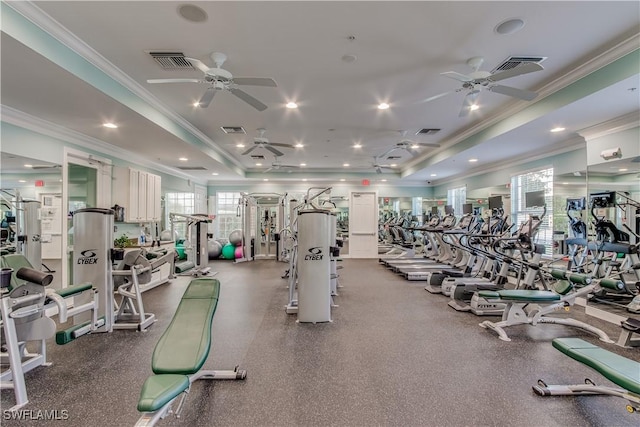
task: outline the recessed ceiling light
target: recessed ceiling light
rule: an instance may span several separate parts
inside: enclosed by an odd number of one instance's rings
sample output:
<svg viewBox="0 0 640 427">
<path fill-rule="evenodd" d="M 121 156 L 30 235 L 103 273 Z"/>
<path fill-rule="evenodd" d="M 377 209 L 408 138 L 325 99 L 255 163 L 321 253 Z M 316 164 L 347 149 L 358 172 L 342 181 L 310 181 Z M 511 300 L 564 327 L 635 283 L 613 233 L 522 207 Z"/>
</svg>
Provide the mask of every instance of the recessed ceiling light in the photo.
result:
<svg viewBox="0 0 640 427">
<path fill-rule="evenodd" d="M 389 165 L 391 166 L 389 167 L 395 167 L 398 165 L 394 163 Z"/>
<path fill-rule="evenodd" d="M 286 108 L 292 109 L 296 109 L 298 107 L 297 103 L 293 102 L 289 102 L 286 104 Z"/>
<path fill-rule="evenodd" d="M 557 127 L 552 129 L 551 128 L 550 132 L 561 132 L 565 130 L 565 128 L 563 127 Z"/>
<path fill-rule="evenodd" d="M 410 147 L 413 149 L 418 149 L 419 147 L 419 145 L 415 144 Z"/>
<path fill-rule="evenodd" d="M 20 180 L 17 182 L 21 183 L 25 183 L 28 181 L 24 180 Z"/>
<path fill-rule="evenodd" d="M 518 18 L 510 18 L 498 24 L 494 29 L 496 33 L 503 35 L 507 35 L 515 33 L 524 27 L 525 23 L 522 19 Z"/>
<path fill-rule="evenodd" d="M 183 161 L 188 161 L 188 158 L 184 157 L 180 157 L 179 160 L 185 162 Z"/>
<path fill-rule="evenodd" d="M 305 167 L 306 165 L 306 163 L 300 163 L 301 168 L 302 167 Z"/>
<path fill-rule="evenodd" d="M 103 128 L 104 127 L 112 129 L 118 128 L 118 126 L 116 124 L 109 122 L 102 124 Z"/>
<path fill-rule="evenodd" d="M 621 168 L 617 170 L 620 172 L 624 172 L 629 170 L 626 168 Z"/>
<path fill-rule="evenodd" d="M 362 148 L 362 145 L 359 143 L 357 143 L 352 146 L 355 148 Z"/>
<path fill-rule="evenodd" d="M 305 146 L 301 143 L 297 143 L 296 145 L 295 143 L 295 148 L 302 148 Z"/>
<path fill-rule="evenodd" d="M 24 164 L 24 167 L 27 168 L 31 168 L 34 166 L 31 164 Z"/>
<path fill-rule="evenodd" d="M 377 108 L 381 110 L 385 110 L 389 108 L 390 107 L 389 104 L 382 102 L 384 103 L 380 103 Z"/>
<path fill-rule="evenodd" d="M 429 175 L 432 177 L 436 177 L 438 175 L 434 173 L 433 173 Z"/>
<path fill-rule="evenodd" d="M 308 180 L 305 178 L 303 178 L 302 181 L 305 182 Z"/>
<path fill-rule="evenodd" d="M 343 182 L 346 180 L 343 178 L 339 180 L 342 182 Z"/>
<path fill-rule="evenodd" d="M 239 148 L 244 148 L 245 146 L 245 144 L 241 143 L 236 144 L 236 147 Z"/>
<path fill-rule="evenodd" d="M 265 181 L 265 182 L 270 180 L 268 178 L 264 178 L 263 181 Z"/>
<path fill-rule="evenodd" d="M 262 163 L 255 163 L 255 166 L 262 166 Z"/>
<path fill-rule="evenodd" d="M 476 162 L 479 160 L 476 158 L 472 158 L 467 161 L 471 162 Z"/>
<path fill-rule="evenodd" d="M 348 167 L 351 165 L 349 163 L 345 163 L 344 162 L 343 167 Z"/>
<path fill-rule="evenodd" d="M 567 185 L 570 183 L 566 182 L 562 182 L 563 185 Z"/>
<path fill-rule="evenodd" d="M 213 172 L 212 175 L 214 176 L 218 176 L 219 174 L 220 173 Z"/>
<path fill-rule="evenodd" d="M 192 104 L 194 108 L 195 107 L 199 107 L 200 106 L 200 102 L 197 101 Z"/>
<path fill-rule="evenodd" d="M 469 110 L 471 111 L 475 111 L 475 110 L 479 109 L 479 106 L 477 104 L 473 104 L 469 106 Z"/>
<path fill-rule="evenodd" d="M 381 179 L 381 182 L 387 182 L 387 179 Z"/>
</svg>

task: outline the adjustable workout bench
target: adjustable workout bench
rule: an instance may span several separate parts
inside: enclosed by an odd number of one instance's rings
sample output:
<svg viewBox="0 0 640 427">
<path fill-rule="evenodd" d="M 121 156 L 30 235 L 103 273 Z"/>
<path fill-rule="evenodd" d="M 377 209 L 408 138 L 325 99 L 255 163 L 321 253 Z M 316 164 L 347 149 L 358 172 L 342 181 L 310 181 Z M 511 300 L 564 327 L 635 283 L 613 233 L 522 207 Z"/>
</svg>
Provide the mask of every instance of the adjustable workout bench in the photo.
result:
<svg viewBox="0 0 640 427">
<path fill-rule="evenodd" d="M 501 322 L 484 321 L 478 325 L 482 327 L 494 330 L 502 341 L 511 341 L 504 329 L 509 326 L 524 324 L 530 324 L 534 326 L 541 323 L 561 324 L 580 328 L 598 336 L 600 340 L 609 343 L 613 342 L 605 332 L 584 322 L 571 318 L 550 317 L 545 315 L 563 309 L 567 311 L 575 302 L 578 297 L 584 297 L 603 288 L 620 291 L 625 286 L 621 281 L 610 279 L 593 279 L 584 275 L 567 272 L 563 270 L 552 270 L 551 275 L 558 280 L 555 287 L 555 291 L 523 290 L 478 291 L 479 296 L 491 302 L 506 303 Z M 579 289 L 574 289 L 574 285 L 582 285 Z"/>
<path fill-rule="evenodd" d="M 246 371 L 236 368 L 232 370 L 200 370 L 208 356 L 211 344 L 211 326 L 217 305 L 220 287 L 219 280 L 210 278 L 199 278 L 191 281 L 184 293 L 172 320 L 155 347 L 152 359 L 152 369 L 154 374 L 147 378 L 142 388 L 137 408 L 142 414 L 135 426 L 152 426 L 161 419 L 173 412 L 171 408 L 175 400 L 183 394 L 174 415 L 178 417 L 191 384 L 198 379 L 218 379 L 241 380 L 246 379 Z"/>
<path fill-rule="evenodd" d="M 640 363 L 631 360 L 606 350 L 578 338 L 558 338 L 551 341 L 554 347 L 570 357 L 591 367 L 621 388 L 598 386 L 589 379 L 585 379 L 585 384 L 573 385 L 547 385 L 543 380 L 538 380 L 538 384 L 533 387 L 534 392 L 541 396 L 562 395 L 595 395 L 599 394 L 610 395 L 624 398 L 629 402 L 626 407 L 627 411 L 631 413 L 640 411 Z"/>
</svg>

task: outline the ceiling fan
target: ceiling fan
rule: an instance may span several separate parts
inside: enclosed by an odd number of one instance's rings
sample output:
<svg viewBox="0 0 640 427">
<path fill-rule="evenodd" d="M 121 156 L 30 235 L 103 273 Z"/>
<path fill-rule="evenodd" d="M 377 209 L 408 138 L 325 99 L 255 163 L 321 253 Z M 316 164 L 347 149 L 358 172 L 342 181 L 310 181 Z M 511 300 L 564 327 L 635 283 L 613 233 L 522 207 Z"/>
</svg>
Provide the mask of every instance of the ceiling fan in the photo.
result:
<svg viewBox="0 0 640 427">
<path fill-rule="evenodd" d="M 420 147 L 426 147 L 437 148 L 441 145 L 437 143 L 425 142 L 418 142 L 410 140 L 405 138 L 407 131 L 401 131 L 402 139 L 396 143 L 390 148 L 382 154 L 373 158 L 383 158 L 387 156 L 393 152 L 399 150 L 403 150 L 409 152 L 413 157 L 419 153 L 415 150 Z"/>
<path fill-rule="evenodd" d="M 277 170 L 285 170 L 289 173 L 291 173 L 293 169 L 297 169 L 301 167 L 300 166 L 294 165 L 286 165 L 279 162 L 278 161 L 277 156 L 274 156 L 274 162 L 270 165 L 272 166 L 263 172 L 265 173 L 269 172 L 273 170 L 279 171 Z"/>
<path fill-rule="evenodd" d="M 248 77 L 238 77 L 234 78 L 230 72 L 221 68 L 227 57 L 224 53 L 215 52 L 211 54 L 211 58 L 215 64 L 215 67 L 211 68 L 198 59 L 185 57 L 192 65 L 204 73 L 203 78 L 181 78 L 159 79 L 150 79 L 146 81 L 151 84 L 162 83 L 203 83 L 209 86 L 198 102 L 198 106 L 202 108 L 208 107 L 217 91 L 226 90 L 250 105 L 260 111 L 264 111 L 268 106 L 247 93 L 237 88 L 240 85 L 249 85 L 256 86 L 277 87 L 276 82 L 270 78 Z"/>
<path fill-rule="evenodd" d="M 459 116 L 463 117 L 467 115 L 473 106 L 482 88 L 508 96 L 528 101 L 530 101 L 537 97 L 537 92 L 501 85 L 495 84 L 496 82 L 521 75 L 545 69 L 537 63 L 531 62 L 522 64 L 510 69 L 492 74 L 489 72 L 479 70 L 485 60 L 481 57 L 473 57 L 468 60 L 466 64 L 474 70 L 467 75 L 462 74 L 452 71 L 441 73 L 441 75 L 457 80 L 463 83 L 462 87 L 453 91 L 443 93 L 427 98 L 422 102 L 428 102 L 440 98 L 449 94 L 467 90 Z"/>
<path fill-rule="evenodd" d="M 390 165 L 384 165 L 379 163 L 378 157 L 374 156 L 373 155 L 374 162 L 373 160 L 372 166 L 375 170 L 377 174 L 382 174 L 384 169 L 394 170 L 392 169 L 394 168 Z"/>
<path fill-rule="evenodd" d="M 281 147 L 291 148 L 295 148 L 293 145 L 281 143 L 275 143 L 271 142 L 263 136 L 267 129 L 261 128 L 257 129 L 259 133 L 258 137 L 254 138 L 254 145 L 241 154 L 244 155 L 249 154 L 257 148 L 262 147 L 274 154 L 277 157 L 285 155 L 280 151 L 274 148 L 274 146 Z"/>
</svg>

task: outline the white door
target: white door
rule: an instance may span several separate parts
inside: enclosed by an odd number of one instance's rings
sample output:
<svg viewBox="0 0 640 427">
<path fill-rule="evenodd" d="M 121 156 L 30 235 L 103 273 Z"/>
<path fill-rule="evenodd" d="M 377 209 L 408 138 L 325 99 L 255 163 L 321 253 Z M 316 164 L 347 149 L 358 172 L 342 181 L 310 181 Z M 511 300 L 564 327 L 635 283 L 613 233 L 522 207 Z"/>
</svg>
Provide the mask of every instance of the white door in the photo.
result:
<svg viewBox="0 0 640 427">
<path fill-rule="evenodd" d="M 377 192 L 351 192 L 350 198 L 349 221 L 349 254 L 350 258 L 378 258 L 377 240 L 378 220 L 378 213 Z"/>
</svg>

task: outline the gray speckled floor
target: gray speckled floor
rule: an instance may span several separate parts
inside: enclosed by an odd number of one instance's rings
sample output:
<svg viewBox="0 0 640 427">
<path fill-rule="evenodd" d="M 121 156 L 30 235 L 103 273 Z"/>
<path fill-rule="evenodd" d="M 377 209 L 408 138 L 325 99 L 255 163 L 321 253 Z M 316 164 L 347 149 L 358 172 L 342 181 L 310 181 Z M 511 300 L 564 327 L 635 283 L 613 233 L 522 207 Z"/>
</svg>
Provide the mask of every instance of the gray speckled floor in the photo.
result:
<svg viewBox="0 0 640 427">
<path fill-rule="evenodd" d="M 213 329 L 213 347 L 205 369 L 228 369 L 238 364 L 249 372 L 246 381 L 215 382 L 199 381 L 194 384 L 180 419 L 169 417 L 158 424 L 169 426 L 592 426 L 640 426 L 640 415 L 627 414 L 622 399 L 598 396 L 540 398 L 530 390 L 539 377 L 550 383 L 582 383 L 585 377 L 607 384 L 597 373 L 551 348 L 550 339 L 561 336 L 578 336 L 596 343 L 594 337 L 562 325 L 518 326 L 508 330 L 513 342 L 501 342 L 494 333 L 477 326 L 484 319 L 449 309 L 446 297 L 426 293 L 421 282 L 408 282 L 379 266 L 375 260 L 345 260 L 340 271 L 342 287 L 331 324 L 297 324 L 295 315 L 287 315 L 284 310 L 287 299 L 286 281 L 280 278 L 286 266 L 271 260 L 248 263 L 215 262 L 211 264 L 223 286 Z M 122 331 L 85 337 L 65 346 L 49 345 L 50 367 L 40 367 L 26 375 L 30 402 L 25 409 L 68 410 L 69 420 L 56 422 L 15 422 L 2 419 L 2 425 L 132 426 L 138 418 L 136 407 L 140 387 L 150 372 L 151 355 L 156 341 L 167 326 L 189 278 L 181 278 L 143 294 L 146 305 L 160 320 L 145 333 Z M 640 361 L 640 350 L 625 350 L 606 344 L 608 349 Z M 13 403 L 13 392 L 1 391 L 3 409 Z M 618 330 L 608 327 L 614 339 Z"/>
</svg>

